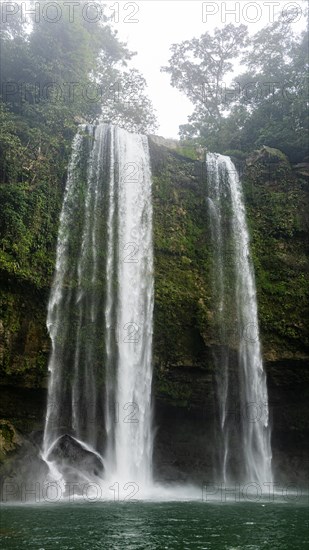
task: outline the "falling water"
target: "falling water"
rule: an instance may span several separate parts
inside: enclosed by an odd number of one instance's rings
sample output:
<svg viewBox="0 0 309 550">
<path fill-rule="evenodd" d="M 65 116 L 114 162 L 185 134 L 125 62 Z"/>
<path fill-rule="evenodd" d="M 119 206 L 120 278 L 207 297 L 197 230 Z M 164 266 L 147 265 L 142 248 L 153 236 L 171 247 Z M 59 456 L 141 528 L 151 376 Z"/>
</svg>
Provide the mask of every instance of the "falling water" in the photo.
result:
<svg viewBox="0 0 309 550">
<path fill-rule="evenodd" d="M 110 412 L 111 404 L 108 396 L 107 423 L 109 429 L 108 448 L 107 475 L 121 482 L 137 481 L 144 487 L 151 482 L 152 455 L 151 412 L 152 356 L 153 277 L 152 224 L 151 178 L 147 137 L 137 135 L 133 136 L 122 130 L 116 129 L 114 137 L 114 143 L 116 174 L 113 170 L 110 181 L 117 181 L 117 192 L 112 199 L 112 184 L 110 198 L 110 243 L 117 236 L 116 244 L 109 247 L 107 265 L 107 280 L 111 281 L 114 277 L 118 282 L 116 294 L 110 286 L 107 293 L 106 322 L 109 331 L 113 329 L 117 345 L 116 356 L 117 366 L 115 380 L 110 373 L 107 382 L 107 395 L 112 395 L 110 389 L 114 383 L 115 390 L 114 415 Z M 112 217 L 116 215 L 116 209 L 112 204 L 117 194 L 117 218 L 114 224 Z M 112 304 L 115 309 L 115 324 L 113 328 L 111 321 Z M 109 348 L 112 336 L 107 337 L 107 358 L 109 354 Z M 113 258 L 115 245 L 117 249 L 116 262 Z M 115 428 L 111 430 L 113 420 Z"/>
<path fill-rule="evenodd" d="M 60 480 L 75 479 L 91 479 L 95 477 L 146 485 L 151 482 L 152 445 L 151 418 L 153 283 L 152 220 L 151 177 L 147 138 L 106 124 L 95 126 L 82 126 L 74 140 L 59 228 L 55 274 L 49 301 L 47 324 L 52 344 L 52 351 L 49 363 L 50 374 L 47 410 L 42 455 L 48 464 L 52 475 Z"/>
<path fill-rule="evenodd" d="M 263 367 L 259 335 L 256 290 L 254 274 L 249 247 L 249 235 L 246 220 L 241 183 L 236 169 L 230 158 L 216 154 L 207 154 L 208 203 L 213 249 L 213 291 L 216 328 L 219 343 L 214 354 L 217 380 L 217 391 L 219 410 L 219 437 L 218 452 L 219 474 L 223 482 L 230 482 L 235 475 L 249 482 L 257 482 L 261 484 L 272 481 L 271 462 L 270 431 L 268 413 L 268 399 L 265 373 Z"/>
</svg>

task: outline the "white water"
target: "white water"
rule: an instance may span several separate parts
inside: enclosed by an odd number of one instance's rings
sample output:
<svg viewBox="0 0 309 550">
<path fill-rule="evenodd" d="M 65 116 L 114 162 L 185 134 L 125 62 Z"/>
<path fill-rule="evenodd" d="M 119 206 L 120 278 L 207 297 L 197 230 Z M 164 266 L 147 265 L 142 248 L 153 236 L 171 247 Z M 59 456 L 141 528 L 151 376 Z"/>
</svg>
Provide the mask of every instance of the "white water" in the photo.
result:
<svg viewBox="0 0 309 550">
<path fill-rule="evenodd" d="M 55 274 L 49 301 L 47 324 L 52 343 L 52 351 L 49 363 L 50 379 L 42 455 L 49 466 L 51 478 L 63 481 L 63 474 L 56 459 L 51 460 L 49 455 L 60 437 L 68 434 L 84 448 L 103 458 L 106 479 L 123 483 L 135 482 L 142 488 L 151 483 L 152 457 L 151 403 L 152 363 L 153 267 L 151 177 L 147 138 L 107 125 L 103 124 L 96 127 L 81 127 L 74 140 L 59 228 Z M 80 471 L 82 479 L 86 473 Z"/>
<path fill-rule="evenodd" d="M 50 469 L 50 477 L 65 487 L 67 469 L 52 453 L 61 437 L 66 434 L 86 453 L 104 462 L 104 471 L 96 482 L 107 483 L 112 492 L 119 490 L 138 489 L 138 499 L 159 490 L 152 482 L 152 453 L 153 449 L 151 396 L 152 374 L 153 268 L 151 174 L 147 138 L 105 124 L 94 127 L 81 127 L 74 141 L 60 223 L 57 248 L 56 269 L 49 302 L 47 324 L 52 343 L 47 411 L 42 455 Z M 207 161 L 209 194 L 208 199 L 215 268 L 213 291 L 219 340 L 216 356 L 220 428 L 218 462 L 220 469 L 220 480 L 224 483 L 233 482 L 233 454 L 241 457 L 239 469 L 245 481 L 261 483 L 272 481 L 267 389 L 260 348 L 255 283 L 249 251 L 249 238 L 240 182 L 234 165 L 228 157 L 208 154 Z M 234 402 L 239 403 L 243 413 L 236 428 L 231 425 L 229 411 Z M 93 474 L 81 465 L 78 481 L 93 480 Z M 233 364 L 231 349 L 237 357 L 237 370 Z M 75 464 L 71 467 L 75 476 L 77 468 Z M 230 339 L 232 325 L 234 336 Z M 252 410 L 256 417 L 252 422 Z"/>
<path fill-rule="evenodd" d="M 152 213 L 151 178 L 147 137 L 135 135 L 128 138 L 128 133 L 120 129 L 115 129 L 114 141 L 115 159 L 118 175 L 117 201 L 118 207 L 116 228 L 117 240 L 117 262 L 112 262 L 113 246 L 109 249 L 107 263 L 108 267 L 107 280 L 112 280 L 112 272 L 118 281 L 117 296 L 115 295 L 117 355 L 117 372 L 115 382 L 115 431 L 109 430 L 107 476 L 121 482 L 135 481 L 145 487 L 151 483 L 152 457 L 151 406 L 152 364 L 152 345 L 153 287 Z M 106 311 L 107 324 L 110 325 L 110 314 L 113 297 L 113 289 L 109 287 Z M 110 428 L 112 420 L 109 413 L 107 423 Z M 111 211 L 115 213 L 115 208 L 111 205 Z"/>
<path fill-rule="evenodd" d="M 214 257 L 213 291 L 215 302 L 215 313 L 220 343 L 215 358 L 217 374 L 217 393 L 219 405 L 221 440 L 219 447 L 219 476 L 224 483 L 232 480 L 233 452 L 241 456 L 239 469 L 241 477 L 249 482 L 272 482 L 270 434 L 266 377 L 263 367 L 259 334 L 257 303 L 255 281 L 249 246 L 249 236 L 246 219 L 241 183 L 235 167 L 230 158 L 216 154 L 207 154 L 208 201 Z M 234 350 L 238 365 L 234 368 L 231 350 Z M 237 419 L 234 413 L 238 408 L 241 413 Z"/>
</svg>

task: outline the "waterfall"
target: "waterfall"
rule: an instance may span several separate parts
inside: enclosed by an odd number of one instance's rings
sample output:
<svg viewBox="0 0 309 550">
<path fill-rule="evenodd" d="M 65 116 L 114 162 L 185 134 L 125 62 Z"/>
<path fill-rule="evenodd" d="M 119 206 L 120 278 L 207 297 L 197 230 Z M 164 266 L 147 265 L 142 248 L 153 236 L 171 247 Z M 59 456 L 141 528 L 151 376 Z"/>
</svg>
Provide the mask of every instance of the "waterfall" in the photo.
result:
<svg viewBox="0 0 309 550">
<path fill-rule="evenodd" d="M 256 290 L 254 274 L 250 253 L 249 240 L 241 183 L 236 168 L 229 157 L 216 154 L 207 154 L 206 163 L 207 169 L 208 205 L 213 253 L 213 278 L 214 319 L 217 339 L 219 343 L 214 352 L 218 407 L 219 436 L 217 461 L 219 465 L 218 474 L 222 482 L 227 483 L 237 477 L 250 482 L 258 482 L 263 489 L 263 482 L 272 482 L 270 434 L 266 377 L 263 367 L 259 334 Z"/>
<path fill-rule="evenodd" d="M 130 133 L 107 124 L 81 126 L 74 140 L 59 227 L 55 273 L 48 306 L 47 325 L 52 345 L 49 367 L 48 397 L 42 454 L 50 469 L 51 475 L 64 482 L 71 479 L 86 480 L 97 478 L 120 482 L 135 482 L 144 488 L 151 483 L 152 460 L 151 397 L 152 373 L 153 274 L 151 174 L 147 137 Z"/>
<path fill-rule="evenodd" d="M 114 251 L 112 245 L 108 251 L 107 270 L 107 280 L 112 280 L 113 271 L 118 282 L 117 293 L 110 287 L 107 294 L 106 318 L 108 330 L 113 328 L 117 346 L 117 363 L 116 376 L 113 383 L 109 374 L 107 383 L 109 396 L 111 384 L 115 386 L 114 418 L 107 409 L 108 426 L 111 427 L 112 417 L 116 421 L 114 432 L 109 431 L 107 472 L 109 476 L 125 483 L 129 481 L 137 481 L 145 487 L 151 482 L 152 446 L 151 421 L 152 349 L 152 324 L 154 287 L 153 280 L 152 219 L 151 178 L 147 137 L 133 136 L 118 128 L 114 137 L 115 165 L 118 173 L 111 176 L 111 181 L 117 178 L 117 220 L 112 231 L 113 221 L 109 220 L 111 242 L 114 230 L 117 235 L 117 260 L 116 265 L 112 258 Z M 111 327 L 111 306 L 114 301 L 116 325 Z M 116 210 L 113 206 L 110 210 L 115 217 Z M 110 203 L 114 202 L 111 195 Z"/>
</svg>

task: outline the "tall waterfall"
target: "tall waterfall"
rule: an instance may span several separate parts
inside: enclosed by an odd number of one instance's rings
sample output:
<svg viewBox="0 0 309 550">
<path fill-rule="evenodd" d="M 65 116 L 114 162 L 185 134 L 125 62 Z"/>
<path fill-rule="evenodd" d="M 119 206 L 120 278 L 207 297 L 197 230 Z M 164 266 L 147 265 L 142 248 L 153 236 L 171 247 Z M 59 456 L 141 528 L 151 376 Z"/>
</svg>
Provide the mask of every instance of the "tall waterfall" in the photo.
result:
<svg viewBox="0 0 309 550">
<path fill-rule="evenodd" d="M 52 350 L 49 365 L 50 378 L 42 455 L 49 465 L 51 473 L 59 479 L 105 479 L 120 482 L 135 482 L 144 488 L 151 482 L 152 446 L 151 412 L 153 284 L 152 212 L 150 163 L 147 138 L 106 124 L 95 126 L 82 126 L 74 140 L 59 228 L 55 274 L 49 301 L 47 324 L 52 344 Z"/>
<path fill-rule="evenodd" d="M 152 360 L 152 326 L 154 286 L 153 281 L 152 220 L 151 179 L 147 137 L 133 136 L 118 128 L 112 139 L 112 149 L 116 153 L 111 162 L 110 189 L 109 246 L 107 262 L 107 282 L 117 278 L 118 283 L 116 296 L 111 285 L 108 286 L 106 310 L 107 342 L 107 358 L 112 356 L 110 349 L 112 338 L 111 329 L 116 337 L 116 356 L 117 362 L 116 377 L 113 381 L 112 365 L 108 363 L 107 396 L 108 457 L 106 466 L 108 475 L 124 482 L 138 481 L 145 486 L 151 483 L 152 455 L 151 413 Z M 115 389 L 115 403 L 110 403 L 111 388 L 114 383 Z M 112 312 L 115 308 L 115 325 L 112 324 Z M 116 263 L 114 259 L 115 247 L 118 251 Z M 117 215 L 114 205 L 117 195 Z M 117 181 L 116 193 L 112 189 Z M 116 224 L 112 221 L 117 217 Z"/>
<path fill-rule="evenodd" d="M 222 482 L 228 482 L 237 477 L 250 482 L 257 482 L 261 484 L 272 481 L 270 434 L 266 377 L 263 367 L 259 335 L 256 291 L 254 273 L 250 255 L 249 240 L 241 183 L 236 169 L 230 158 L 216 154 L 207 154 L 206 162 L 207 168 L 208 202 L 213 250 L 213 292 L 216 330 L 219 343 L 214 355 L 216 367 L 217 394 L 219 411 L 218 472 Z"/>
</svg>

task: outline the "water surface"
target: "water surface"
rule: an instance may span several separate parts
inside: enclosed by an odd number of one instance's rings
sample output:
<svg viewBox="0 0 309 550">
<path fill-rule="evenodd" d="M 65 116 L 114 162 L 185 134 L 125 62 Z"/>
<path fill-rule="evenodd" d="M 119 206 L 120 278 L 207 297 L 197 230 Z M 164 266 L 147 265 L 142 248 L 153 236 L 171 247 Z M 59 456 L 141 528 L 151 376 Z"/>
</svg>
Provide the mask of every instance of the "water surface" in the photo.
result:
<svg viewBox="0 0 309 550">
<path fill-rule="evenodd" d="M 257 503 L 156 502 L 107 502 L 22 505 L 7 505 L 2 507 L 1 535 L 1 548 L 10 549 L 54 550 L 56 548 L 63 550 L 98 549 L 137 550 L 208 549 L 215 550 L 304 549 L 309 547 L 308 520 L 308 510 L 307 503 L 304 499 L 296 503 L 282 502 L 265 504 Z"/>
</svg>

